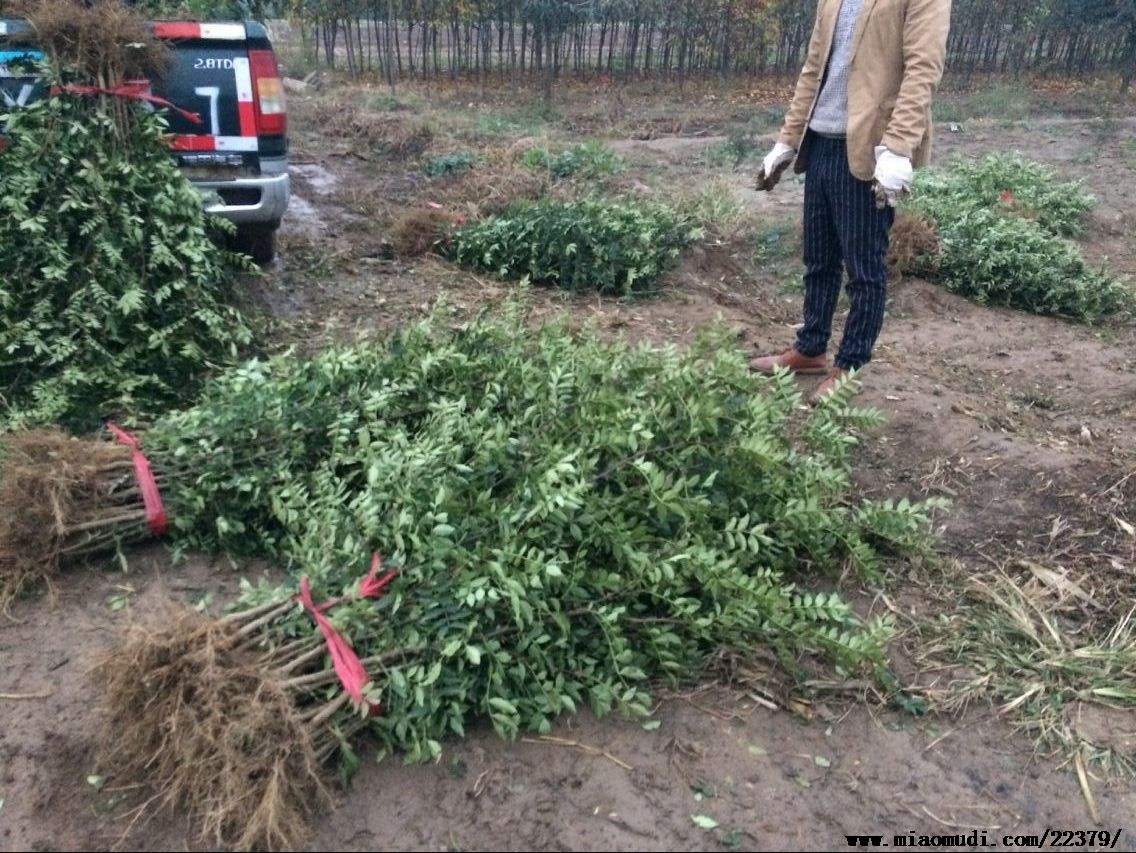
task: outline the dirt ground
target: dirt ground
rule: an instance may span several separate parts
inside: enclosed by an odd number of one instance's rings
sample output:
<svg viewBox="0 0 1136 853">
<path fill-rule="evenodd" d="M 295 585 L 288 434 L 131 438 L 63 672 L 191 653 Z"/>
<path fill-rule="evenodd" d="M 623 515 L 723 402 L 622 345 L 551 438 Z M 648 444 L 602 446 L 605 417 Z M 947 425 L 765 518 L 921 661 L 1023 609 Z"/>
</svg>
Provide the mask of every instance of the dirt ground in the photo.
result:
<svg viewBox="0 0 1136 853">
<path fill-rule="evenodd" d="M 562 722 L 551 739 L 503 743 L 487 728 L 476 729 L 427 767 L 368 761 L 317 827 L 310 849 L 845 849 L 845 834 L 962 833 L 985 827 L 992 836 L 1094 826 L 1075 772 L 1059 755 L 1043 756 L 994 696 L 918 715 L 822 687 L 788 694 L 742 680 L 660 698 L 655 730 L 634 721 L 580 717 Z M 436 257 L 397 257 L 390 247 L 390 222 L 402 209 L 455 199 L 466 179 L 427 179 L 421 157 L 469 147 L 490 160 L 528 136 L 558 142 L 603 135 L 630 166 L 614 179 L 620 191 L 664 196 L 676 188 L 729 187 L 755 225 L 741 238 L 726 232 L 693 251 L 655 297 L 630 301 L 533 292 L 542 312 L 563 311 L 629 337 L 684 343 L 700 324 L 721 316 L 755 352 L 778 350 L 791 341 L 800 306 L 798 226 L 802 186 L 790 180 L 769 196 L 749 190 L 754 160 L 737 167 L 721 153 L 739 126 L 777 109 L 779 93 L 687 92 L 681 115 L 672 115 L 676 94 L 599 89 L 565 95 L 552 119 L 518 109 L 505 92 L 482 99 L 476 89 L 408 92 L 385 113 L 394 122 L 431 124 L 427 149 L 386 153 L 366 129 L 328 122 L 323 100 L 357 105 L 359 123 L 384 90 L 330 82 L 292 98 L 294 198 L 280 242 L 281 260 L 251 291 L 278 321 L 277 338 L 303 347 L 407 321 L 441 296 L 460 310 L 475 310 L 506 298 L 514 285 L 463 272 Z M 858 451 L 857 476 L 864 491 L 891 496 L 949 496 L 939 559 L 894 567 L 883 592 L 847 588 L 872 613 L 888 609 L 907 627 L 950 615 L 965 577 L 1026 561 L 1074 574 L 1099 599 L 1136 589 L 1136 542 L 1115 519 L 1136 521 L 1136 330 L 1115 324 L 1090 327 L 974 305 L 921 280 L 894 283 L 888 319 L 861 398 L 888 417 Z M 87 674 L 94 656 L 109 644 L 117 626 L 164 595 L 216 608 L 234 593 L 239 576 L 265 570 L 195 557 L 175 566 L 162 547 L 130 553 L 128 572 L 115 565 L 67 574 L 56 598 L 21 601 L 0 633 L 0 849 L 198 848 L 187 819 L 168 810 L 133 826 L 122 815 L 144 795 L 96 764 L 102 731 Z M 1018 121 L 980 119 L 943 127 L 935 160 L 1013 149 L 1085 181 L 1100 200 L 1086 243 L 1088 255 L 1121 273 L 1136 276 L 1136 152 L 1131 143 L 1135 111 L 1131 103 L 1101 119 L 1055 112 Z M 1125 774 L 1091 764 L 1088 779 L 1105 829 L 1126 831 L 1115 849 L 1136 849 L 1136 792 Z M 901 633 L 894 650 L 899 680 L 934 699 L 961 674 L 926 658 L 915 627 Z M 1122 739 L 1136 733 L 1136 713 L 1115 720 Z M 1103 609 L 1127 608 L 1131 601 L 1106 600 Z"/>
</svg>

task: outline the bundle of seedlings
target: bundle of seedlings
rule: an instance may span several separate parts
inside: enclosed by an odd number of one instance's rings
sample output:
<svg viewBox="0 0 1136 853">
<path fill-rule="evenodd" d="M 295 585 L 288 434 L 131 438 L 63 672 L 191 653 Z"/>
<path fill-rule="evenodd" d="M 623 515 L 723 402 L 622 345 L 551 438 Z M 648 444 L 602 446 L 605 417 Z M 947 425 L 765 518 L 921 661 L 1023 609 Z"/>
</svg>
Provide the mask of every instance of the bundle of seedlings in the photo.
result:
<svg viewBox="0 0 1136 853">
<path fill-rule="evenodd" d="M 1136 310 L 1136 294 L 1128 283 L 1090 265 L 1070 237 L 1080 234 L 1094 201 L 1077 183 L 1061 181 L 1051 170 L 1013 155 L 992 155 L 976 163 L 957 162 L 942 170 L 932 170 L 919 177 L 908 210 L 935 223 L 939 237 L 939 252 L 921 252 L 909 265 L 910 271 L 943 283 L 948 289 L 984 304 L 1000 305 L 1087 322 Z"/>
<path fill-rule="evenodd" d="M 30 41 L 47 56 L 40 69 L 48 96 L 7 114 L 7 148 L 0 152 L 0 355 L 0 429 L 54 423 L 79 431 L 96 427 L 104 417 L 127 411 L 140 417 L 189 398 L 211 367 L 232 361 L 252 341 L 249 326 L 232 301 L 231 287 L 244 262 L 215 245 L 202 208 L 201 198 L 170 158 L 165 120 L 145 100 L 144 85 L 129 82 L 161 71 L 164 54 L 139 17 L 115 1 L 88 6 L 62 0 L 44 0 L 21 10 L 34 29 Z"/>
<path fill-rule="evenodd" d="M 663 204 L 641 201 L 618 201 L 597 198 L 569 201 L 550 199 L 513 205 L 503 213 L 457 230 L 452 243 L 452 256 L 459 264 L 495 273 L 501 277 L 525 280 L 572 290 L 591 290 L 620 295 L 649 291 L 666 271 L 676 264 L 683 249 L 703 235 L 702 229 L 686 216 Z"/>
<path fill-rule="evenodd" d="M 113 742 L 114 773 L 147 778 L 158 791 L 157 798 L 170 806 L 187 804 L 199 819 L 202 839 L 242 849 L 292 848 L 305 838 L 309 818 L 330 804 L 323 765 L 367 725 L 367 716 L 380 710 L 368 693 L 363 666 L 328 621 L 327 612 L 359 600 L 379 598 L 393 574 L 379 577 L 377 560 L 372 573 L 349 594 L 316 605 L 306 584 L 298 594 L 212 620 L 185 608 L 166 608 L 125 629 L 118 645 L 99 662 L 94 673 L 106 698 L 108 742 Z M 407 655 L 399 651 L 367 660 L 371 667 L 396 663 Z M 294 610 L 313 618 L 319 630 L 307 634 Z M 337 714 L 353 702 L 362 714 Z M 334 698 L 328 698 L 331 684 L 341 685 Z M 329 650 L 335 664 L 324 665 Z M 152 803 L 143 805 L 139 818 Z"/>
<path fill-rule="evenodd" d="M 978 161 L 955 160 L 947 167 L 921 174 L 918 184 L 919 205 L 934 211 L 937 203 L 956 209 L 965 205 L 1015 214 L 1021 218 L 1037 222 L 1046 232 L 1066 237 L 1080 236 L 1084 231 L 1086 218 L 1097 201 L 1079 182 L 1062 180 L 1052 168 L 1012 154 L 990 154 Z"/>
<path fill-rule="evenodd" d="M 798 583 L 845 565 L 871 572 L 881 553 L 925 546 L 929 505 L 860 500 L 852 493 L 847 455 L 856 426 L 875 422 L 874 414 L 849 408 L 850 387 L 799 423 L 799 394 L 790 380 L 755 377 L 726 331 L 710 332 L 688 352 L 613 344 L 555 323 L 520 334 L 527 318 L 515 310 L 452 328 L 441 315 L 378 342 L 335 349 L 308 361 L 289 356 L 247 365 L 214 381 L 198 405 L 160 420 L 143 435 L 144 449 L 167 480 L 163 493 L 175 546 L 271 555 L 308 576 L 315 601 L 343 600 L 326 614 L 369 673 L 361 705 L 382 707 L 364 726 L 383 748 L 419 761 L 437 755 L 446 736 L 463 733 L 470 720 L 487 716 L 502 735 L 548 730 L 556 716 L 588 704 L 597 712 L 647 713 L 650 684 L 696 679 L 719 648 L 769 647 L 791 672 L 824 660 L 848 673 L 882 666 L 886 622 L 863 622 L 831 592 L 810 592 Z M 247 796 L 230 800 L 220 772 L 214 781 L 196 771 L 214 760 L 161 736 L 186 730 L 189 714 L 200 731 L 218 731 L 222 702 L 198 701 L 196 668 L 179 663 L 231 628 L 187 633 L 187 619 L 165 618 L 110 655 L 100 681 L 117 732 L 114 766 L 152 769 L 161 744 L 158 792 L 206 813 L 216 841 L 254 843 L 240 833 L 252 804 L 266 802 L 282 824 L 302 823 L 315 786 L 286 789 L 254 769 L 279 739 L 278 728 L 246 729 L 233 767 L 246 760 Z M 293 701 L 301 718 L 325 702 L 341 702 L 326 723 L 344 736 L 335 753 L 351 768 L 350 731 L 359 720 L 333 666 L 328 666 L 309 610 L 291 603 L 298 581 L 248 589 L 237 607 L 245 622 L 274 611 L 255 641 L 207 659 L 211 679 L 246 678 L 250 665 L 258 672 L 251 695 L 280 696 L 282 674 L 310 668 L 315 694 Z M 381 549 L 400 572 L 377 602 L 356 594 L 369 552 Z M 115 686 L 139 681 L 156 697 L 181 696 L 161 711 L 158 700 L 140 711 L 136 695 Z M 320 755 L 326 743 L 301 727 L 290 736 L 304 754 Z M 277 830 L 267 828 L 255 843 L 270 843 Z"/>
<path fill-rule="evenodd" d="M 113 549 L 119 541 L 147 537 L 146 516 L 128 448 L 119 444 L 77 440 L 55 429 L 20 432 L 4 437 L 0 446 L 0 610 L 6 610 L 14 597 L 43 583 L 51 590 L 54 573 L 61 560 L 72 560 Z"/>
</svg>

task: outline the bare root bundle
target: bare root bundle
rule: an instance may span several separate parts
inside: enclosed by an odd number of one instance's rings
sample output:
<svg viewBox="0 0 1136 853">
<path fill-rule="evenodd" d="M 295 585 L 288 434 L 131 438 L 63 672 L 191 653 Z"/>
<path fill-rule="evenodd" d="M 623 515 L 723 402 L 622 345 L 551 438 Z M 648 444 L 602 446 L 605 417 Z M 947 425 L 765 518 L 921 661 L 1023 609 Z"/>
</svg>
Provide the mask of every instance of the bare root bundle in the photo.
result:
<svg viewBox="0 0 1136 853">
<path fill-rule="evenodd" d="M 14 14 L 27 20 L 33 29 L 35 44 L 46 52 L 57 67 L 67 68 L 102 86 L 113 85 L 124 80 L 153 77 L 164 70 L 168 62 L 168 50 L 153 35 L 142 16 L 117 0 L 101 0 L 92 4 L 69 0 L 28 0 L 14 5 Z"/>
<path fill-rule="evenodd" d="M 438 251 L 443 248 L 450 238 L 455 227 L 461 223 L 461 218 L 454 214 L 442 210 L 430 208 L 415 208 L 405 212 L 395 219 L 391 227 L 391 244 L 397 254 L 404 257 L 415 257 Z"/>
<path fill-rule="evenodd" d="M 96 668 L 107 714 L 109 752 L 104 758 L 126 776 L 147 780 L 158 793 L 154 802 L 190 809 L 201 821 L 203 840 L 240 849 L 292 847 L 304 841 L 310 817 L 328 804 L 329 796 L 316 759 L 321 741 L 314 736 L 320 724 L 304 718 L 283 673 L 268 664 L 264 655 L 243 644 L 241 631 L 253 620 L 210 620 L 183 608 L 150 625 L 133 625 Z"/>
<path fill-rule="evenodd" d="M 131 626 L 94 669 L 108 724 L 106 765 L 151 787 L 156 794 L 137 809 L 136 820 L 158 805 L 188 809 L 200 822 L 203 841 L 240 849 L 275 849 L 295 847 L 307 837 L 311 819 L 331 804 L 322 766 L 340 746 L 366 726 L 365 716 L 347 714 L 351 699 L 345 691 L 328 700 L 328 689 L 339 681 L 319 633 L 314 630 L 298 638 L 285 638 L 279 622 L 295 614 L 297 603 L 286 598 L 214 620 L 173 604 L 152 621 Z M 364 665 L 379 666 L 409 656 L 401 651 L 365 658 Z M 345 600 L 337 599 L 320 606 L 325 610 Z"/>
<path fill-rule="evenodd" d="M 161 74 L 168 64 L 168 50 L 154 35 L 143 17 L 119 0 L 97 0 L 93 4 L 73 0 L 25 0 L 15 5 L 16 15 L 26 19 L 31 27 L 30 40 L 46 53 L 54 82 L 92 85 L 101 89 L 110 89 L 128 80 L 151 79 Z M 123 142 L 129 140 L 136 121 L 136 111 L 126 102 L 104 94 L 90 101 L 94 110 L 112 117 L 115 132 Z"/>
<path fill-rule="evenodd" d="M 113 548 L 117 542 L 143 539 L 149 535 L 141 496 L 136 482 L 129 448 L 106 441 L 79 440 L 53 429 L 17 432 L 4 438 L 0 459 L 0 606 L 7 607 L 15 596 L 39 584 L 51 582 L 63 561 Z"/>
<path fill-rule="evenodd" d="M 941 252 L 941 241 L 936 223 L 925 215 L 920 213 L 905 211 L 898 214 L 891 232 L 887 260 L 889 276 L 894 279 L 922 270 L 928 270 L 934 267 L 935 262 Z"/>
</svg>

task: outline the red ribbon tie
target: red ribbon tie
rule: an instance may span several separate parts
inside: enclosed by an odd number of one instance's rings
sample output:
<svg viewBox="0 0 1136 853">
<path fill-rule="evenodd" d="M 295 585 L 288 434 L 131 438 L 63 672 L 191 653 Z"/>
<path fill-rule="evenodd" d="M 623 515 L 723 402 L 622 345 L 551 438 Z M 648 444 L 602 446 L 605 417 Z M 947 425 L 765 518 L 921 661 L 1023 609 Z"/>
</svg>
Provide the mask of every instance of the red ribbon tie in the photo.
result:
<svg viewBox="0 0 1136 853">
<path fill-rule="evenodd" d="M 109 88 L 88 85 L 72 84 L 52 87 L 50 91 L 51 97 L 63 93 L 81 95 L 104 95 L 129 100 L 141 101 L 165 108 L 177 113 L 191 122 L 199 125 L 203 123 L 200 114 L 183 109 L 167 99 L 154 95 L 151 91 L 151 84 L 148 79 L 126 81 Z"/>
<path fill-rule="evenodd" d="M 149 461 L 142 451 L 140 442 L 136 436 L 109 421 L 106 426 L 119 443 L 131 448 L 135 475 L 142 497 L 148 524 L 151 531 L 155 536 L 164 536 L 168 530 L 168 520 L 158 487 Z"/>
<path fill-rule="evenodd" d="M 309 579 L 305 577 L 301 579 L 298 599 L 306 611 L 312 616 L 325 639 L 334 669 L 344 689 L 357 705 L 368 704 L 370 716 L 379 712 L 379 703 L 364 699 L 363 689 L 370 679 L 368 673 L 354 650 L 332 624 L 324 612 L 340 600 L 334 600 L 318 605 L 313 600 Z M 374 553 L 369 573 L 359 581 L 358 592 L 361 597 L 372 599 L 380 597 L 398 572 L 391 570 L 379 575 L 382 565 L 380 554 Z"/>
<path fill-rule="evenodd" d="M 380 576 L 379 572 L 382 567 L 382 558 L 377 551 L 373 556 L 371 566 L 367 575 L 359 581 L 358 592 L 361 597 L 371 599 L 379 598 L 397 574 L 397 570 L 388 570 Z"/>
</svg>

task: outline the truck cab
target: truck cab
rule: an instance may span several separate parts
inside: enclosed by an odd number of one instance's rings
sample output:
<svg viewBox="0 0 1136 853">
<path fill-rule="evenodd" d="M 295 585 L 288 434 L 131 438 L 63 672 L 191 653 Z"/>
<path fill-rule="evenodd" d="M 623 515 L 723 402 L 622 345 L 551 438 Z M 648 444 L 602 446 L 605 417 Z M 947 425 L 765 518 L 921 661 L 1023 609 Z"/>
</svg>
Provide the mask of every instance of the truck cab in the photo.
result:
<svg viewBox="0 0 1136 853">
<path fill-rule="evenodd" d="M 215 22 L 153 21 L 153 34 L 169 46 L 170 64 L 161 78 L 149 81 L 152 93 L 201 118 L 199 123 L 173 110 L 167 111 L 172 156 L 192 184 L 202 192 L 205 209 L 235 223 L 237 248 L 265 265 L 275 256 L 275 235 L 291 196 L 287 162 L 287 123 L 283 85 L 267 30 L 261 22 Z M 22 21 L 0 19 L 0 114 L 27 104 L 44 94 L 27 62 L 38 58 L 30 28 Z"/>
</svg>

